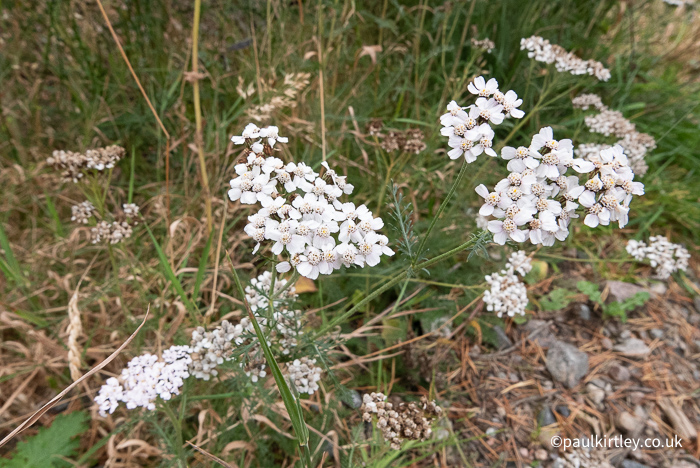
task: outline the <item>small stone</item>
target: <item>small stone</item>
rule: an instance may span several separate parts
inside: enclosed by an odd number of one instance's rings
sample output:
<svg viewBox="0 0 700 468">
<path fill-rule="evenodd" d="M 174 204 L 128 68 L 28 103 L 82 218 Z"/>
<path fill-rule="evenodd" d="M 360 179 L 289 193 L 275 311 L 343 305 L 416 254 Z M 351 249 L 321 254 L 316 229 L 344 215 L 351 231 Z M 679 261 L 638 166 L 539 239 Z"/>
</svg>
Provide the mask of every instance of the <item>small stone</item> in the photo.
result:
<svg viewBox="0 0 700 468">
<path fill-rule="evenodd" d="M 695 296 L 693 303 L 696 310 L 696 312 L 700 313 L 700 294 L 699 296 Z"/>
<path fill-rule="evenodd" d="M 632 337 L 631 331 L 629 330 L 624 330 L 619 334 L 619 338 L 622 339 L 627 339 Z"/>
<path fill-rule="evenodd" d="M 663 296 L 667 291 L 668 287 L 665 283 L 655 283 L 650 286 L 649 291 L 650 293 L 655 294 L 659 296 Z"/>
<path fill-rule="evenodd" d="M 505 418 L 506 414 L 507 414 L 506 410 L 502 406 L 498 406 L 496 409 L 496 413 L 498 414 L 500 418 Z"/>
<path fill-rule="evenodd" d="M 654 339 L 661 339 L 664 335 L 664 334 L 663 330 L 654 328 L 656 329 L 651 329 L 650 332 L 649 332 Z"/>
<path fill-rule="evenodd" d="M 629 370 L 625 367 L 617 364 L 613 364 L 608 371 L 611 378 L 618 382 L 624 382 L 630 380 L 630 374 Z"/>
<path fill-rule="evenodd" d="M 609 290 L 608 299 L 611 301 L 623 302 L 628 299 L 634 296 L 636 293 L 645 291 L 645 289 L 637 285 L 620 281 L 607 281 L 606 286 Z"/>
<path fill-rule="evenodd" d="M 525 458 L 529 458 L 529 451 L 527 448 L 523 447 L 522 446 L 519 450 L 520 455 Z"/>
<path fill-rule="evenodd" d="M 613 343 L 609 338 L 605 337 L 601 339 L 601 345 L 604 349 L 609 350 L 611 350 L 613 347 Z"/>
<path fill-rule="evenodd" d="M 587 354 L 570 344 L 562 342 L 557 342 L 554 346 L 549 349 L 546 358 L 546 367 L 555 380 L 559 381 L 569 388 L 575 387 L 588 371 L 589 367 L 589 359 Z"/>
<path fill-rule="evenodd" d="M 678 461 L 673 464 L 668 468 L 696 468 L 700 465 L 700 461 L 693 459 L 696 463 L 695 464 L 685 461 Z"/>
<path fill-rule="evenodd" d="M 623 460 L 620 466 L 622 468 L 649 468 L 648 466 L 635 461 L 626 459 L 627 460 Z"/>
<path fill-rule="evenodd" d="M 546 449 L 551 450 L 556 449 L 553 447 L 551 442 L 553 437 L 559 434 L 559 432 L 554 426 L 550 426 L 550 428 L 544 428 L 540 431 L 537 439 L 542 445 Z"/>
<path fill-rule="evenodd" d="M 592 314 L 591 309 L 587 304 L 583 303 L 577 303 L 575 306 L 574 310 L 576 311 L 578 315 L 581 320 L 587 321 L 591 320 Z"/>
<path fill-rule="evenodd" d="M 617 416 L 616 425 L 620 430 L 625 432 L 629 434 L 635 434 L 641 431 L 644 427 L 642 422 L 636 417 L 630 413 L 626 411 L 624 411 Z"/>
<path fill-rule="evenodd" d="M 637 391 L 633 392 L 630 392 L 628 396 L 629 400 L 630 398 L 630 403 L 634 404 L 636 405 L 641 403 L 645 398 L 645 393 Z"/>
<path fill-rule="evenodd" d="M 507 335 L 501 326 L 496 325 L 493 328 L 494 333 L 495 331 L 497 344 L 498 349 L 503 349 L 512 346 L 512 342 Z"/>
<path fill-rule="evenodd" d="M 489 427 L 485 432 L 486 435 L 490 437 L 495 436 L 493 435 L 497 434 L 497 429 L 493 428 L 494 427 Z"/>
<path fill-rule="evenodd" d="M 629 338 L 624 342 L 613 347 L 613 349 L 628 357 L 644 357 L 648 355 L 652 350 L 641 340 L 634 338 Z"/>
<path fill-rule="evenodd" d="M 566 418 L 568 418 L 569 417 L 571 413 L 567 405 L 560 405 L 555 407 L 555 411 L 562 416 Z"/>
<path fill-rule="evenodd" d="M 598 386 L 593 383 L 586 384 L 586 388 L 589 397 L 593 403 L 597 406 L 603 402 L 605 398 L 605 390 Z"/>
<path fill-rule="evenodd" d="M 547 460 L 548 456 L 548 452 L 546 450 L 542 449 L 537 449 L 535 452 L 535 458 L 538 460 L 543 461 Z"/>
<path fill-rule="evenodd" d="M 557 422 L 555 417 L 549 406 L 545 406 L 540 412 L 538 416 L 538 422 L 539 426 L 548 426 Z"/>
</svg>

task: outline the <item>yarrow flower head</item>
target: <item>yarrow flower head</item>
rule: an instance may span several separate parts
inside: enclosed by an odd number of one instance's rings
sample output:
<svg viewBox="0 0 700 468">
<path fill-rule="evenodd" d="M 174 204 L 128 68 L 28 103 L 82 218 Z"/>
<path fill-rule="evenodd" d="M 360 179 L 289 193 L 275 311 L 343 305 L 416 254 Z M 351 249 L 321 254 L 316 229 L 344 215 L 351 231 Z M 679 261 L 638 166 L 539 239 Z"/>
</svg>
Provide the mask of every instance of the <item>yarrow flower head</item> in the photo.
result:
<svg viewBox="0 0 700 468">
<path fill-rule="evenodd" d="M 133 358 L 123 370 L 118 378 L 109 378 L 101 388 L 94 401 L 98 404 L 100 415 L 104 417 L 108 414 L 112 414 L 117 408 L 120 402 L 125 403 L 128 409 L 142 407 L 151 410 L 155 409 L 155 403 L 158 397 L 166 401 L 179 394 L 180 389 L 189 375 L 189 367 L 191 360 L 189 346 L 174 346 L 163 352 L 161 359 L 149 353 Z"/>
<path fill-rule="evenodd" d="M 428 401 L 427 397 L 422 396 L 419 403 L 400 403 L 395 405 L 387 401 L 387 397 L 383 393 L 363 394 L 363 403 L 361 409 L 364 422 L 371 422 L 376 416 L 376 426 L 382 433 L 384 439 L 389 442 L 392 450 L 400 450 L 403 440 L 415 440 L 422 441 L 428 439 L 432 433 L 431 425 L 442 413 L 442 409 L 433 401 Z"/>
<path fill-rule="evenodd" d="M 580 75 L 587 74 L 593 76 L 601 81 L 608 81 L 611 76 L 610 71 L 600 62 L 593 60 L 583 60 L 571 52 L 566 51 L 563 47 L 551 43 L 547 40 L 538 36 L 533 36 L 521 39 L 521 50 L 528 50 L 528 57 L 540 62 L 550 64 L 554 63 L 557 71 L 564 72 L 568 72 L 573 75 Z"/>
<path fill-rule="evenodd" d="M 654 270 L 654 275 L 657 279 L 664 280 L 668 279 L 671 275 L 677 271 L 686 271 L 690 255 L 685 247 L 679 244 L 671 243 L 665 236 L 651 236 L 648 245 L 641 241 L 629 240 L 626 247 L 627 252 L 631 255 L 638 261 L 648 261 Z"/>
<path fill-rule="evenodd" d="M 106 170 L 114 168 L 116 164 L 125 154 L 125 149 L 119 146 L 113 145 L 107 147 L 87 150 L 85 153 L 80 153 L 69 151 L 58 150 L 54 151 L 51 157 L 47 158 L 46 163 L 61 173 L 61 178 L 65 181 L 71 181 L 76 183 L 83 178 L 85 174 L 92 172 L 103 172 Z"/>
<path fill-rule="evenodd" d="M 219 374 L 219 366 L 227 362 L 238 363 L 232 370 L 246 376 L 253 384 L 259 382 L 267 376 L 266 363 L 250 317 L 244 317 L 235 325 L 224 319 L 218 327 L 208 330 L 201 326 L 192 330 L 190 346 L 174 346 L 164 351 L 161 358 L 148 353 L 132 359 L 118 378 L 111 378 L 106 381 L 95 399 L 101 415 L 112 414 L 123 401 L 129 410 L 140 407 L 155 410 L 157 397 L 167 400 L 178 394 L 185 378 L 190 376 L 207 381 Z M 251 285 L 244 291 L 270 348 L 277 355 L 291 355 L 303 334 L 301 312 L 293 308 L 293 303 L 297 296 L 293 288 L 282 283 L 272 288 L 271 273 L 267 272 L 250 281 Z M 318 390 L 322 372 L 320 367 L 315 366 L 316 360 L 304 357 L 288 361 L 284 373 L 296 385 L 298 392 L 312 394 Z M 267 309 L 272 298 L 274 306 L 270 315 Z"/>
<path fill-rule="evenodd" d="M 490 53 L 494 50 L 495 46 L 494 42 L 488 38 L 485 38 L 481 40 L 477 40 L 476 38 L 472 38 L 471 41 L 472 47 L 485 51 L 486 53 Z"/>
<path fill-rule="evenodd" d="M 298 392 L 311 395 L 320 389 L 318 383 L 321 380 L 322 368 L 315 366 L 316 360 L 305 357 L 300 358 L 302 359 L 297 359 L 287 366 L 287 376 L 290 382 L 294 384 Z"/>
<path fill-rule="evenodd" d="M 90 201 L 85 201 L 77 205 L 72 206 L 71 209 L 72 215 L 71 220 L 80 224 L 88 224 L 90 218 L 94 216 L 95 207 Z"/>
<path fill-rule="evenodd" d="M 485 201 L 478 214 L 497 218 L 488 222 L 488 228 L 493 234 L 495 243 L 504 244 L 508 240 L 523 242 L 528 239 L 532 244 L 553 245 L 556 239 L 562 241 L 568 237 L 570 221 L 578 216 L 577 209 L 582 206 L 586 211 L 584 224 L 594 227 L 615 221 L 623 228 L 628 220 L 629 205 L 634 195 L 644 195 L 644 185 L 634 181 L 634 174 L 620 146 L 601 150 L 585 159 L 574 157 L 572 141 L 568 139 L 556 140 L 551 127 L 544 127 L 533 137 L 529 147 L 503 147 L 501 157 L 508 161 L 509 176 L 503 179 L 490 191 L 482 183 L 475 190 Z M 589 179 L 582 185 L 578 175 L 586 175 Z"/>
<path fill-rule="evenodd" d="M 511 254 L 505 269 L 493 274 L 485 276 L 485 280 L 490 285 L 490 289 L 484 292 L 484 301 L 488 310 L 496 313 L 499 318 L 505 314 L 511 317 L 518 315 L 525 315 L 526 307 L 528 303 L 527 290 L 525 285 L 517 275 L 524 276 L 532 269 L 531 260 L 523 251 L 516 251 Z"/>
<path fill-rule="evenodd" d="M 506 117 L 520 118 L 524 117 L 524 112 L 517 108 L 523 103 L 514 91 L 501 92 L 498 87 L 498 83 L 494 77 L 487 81 L 483 77 L 479 76 L 469 83 L 468 88 L 469 92 L 477 96 L 475 104 L 463 108 L 454 101 L 450 102 L 447 107 L 447 113 L 441 116 L 440 120 L 442 125 L 441 134 L 448 137 L 448 145 L 452 148 L 448 153 L 449 159 L 457 159 L 464 156 L 465 160 L 470 163 L 476 160 L 479 155 L 483 153 L 493 157 L 498 156 L 492 148 L 492 143 L 494 136 L 492 125 L 500 125 Z"/>
<path fill-rule="evenodd" d="M 584 122 L 589 131 L 607 136 L 613 136 L 618 139 L 616 144 L 621 146 L 629 160 L 629 164 L 635 174 L 641 176 L 647 172 L 648 166 L 645 160 L 646 153 L 656 148 L 656 141 L 651 135 L 638 132 L 634 123 L 625 118 L 621 112 L 609 109 L 596 94 L 584 94 L 572 99 L 573 106 L 585 110 L 592 106 L 599 112 L 584 116 Z M 587 159 L 601 149 L 607 149 L 612 145 L 600 144 L 585 144 L 579 146 L 576 151 L 580 157 Z"/>
<path fill-rule="evenodd" d="M 235 168 L 237 176 L 230 182 L 229 199 L 246 204 L 259 204 L 261 208 L 249 217 L 245 232 L 257 242 L 253 254 L 264 244 L 270 245 L 273 254 L 285 257 L 277 266 L 277 271 L 283 273 L 294 269 L 303 276 L 314 280 L 321 274 L 329 274 L 342 267 L 376 265 L 382 255 L 392 256 L 394 252 L 387 246 L 389 238 L 377 232 L 385 225 L 381 218 L 375 217 L 365 205 L 356 206 L 351 202 L 341 202 L 340 197 L 353 193 L 354 186 L 327 164 L 323 164 L 325 174 L 321 176 L 302 162 L 284 162 L 274 155 L 276 142 L 284 143 L 288 140 L 279 136 L 277 127 L 260 128 L 250 123 L 241 136 L 232 137 L 233 143 L 246 145 L 242 161 Z"/>
</svg>

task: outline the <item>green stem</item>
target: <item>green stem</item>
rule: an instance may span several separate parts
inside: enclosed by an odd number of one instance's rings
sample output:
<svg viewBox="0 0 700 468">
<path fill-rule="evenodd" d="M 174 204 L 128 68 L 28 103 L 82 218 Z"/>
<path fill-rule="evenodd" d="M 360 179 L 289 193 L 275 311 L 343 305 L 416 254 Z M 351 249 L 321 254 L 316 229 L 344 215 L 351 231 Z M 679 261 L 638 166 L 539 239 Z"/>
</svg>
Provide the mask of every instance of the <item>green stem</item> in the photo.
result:
<svg viewBox="0 0 700 468">
<path fill-rule="evenodd" d="M 419 259 L 424 250 L 426 243 L 430 236 L 432 231 L 441 215 L 446 208 L 451 198 L 454 194 L 464 175 L 469 164 L 466 160 L 465 160 L 454 182 L 445 198 L 440 205 L 437 213 L 433 218 L 430 225 L 421 242 L 416 253 L 416 257 L 413 260 L 414 263 Z"/>
<path fill-rule="evenodd" d="M 184 444 L 183 439 L 182 433 L 182 429 L 180 421 L 172 410 L 167 403 L 165 403 L 161 406 L 171 421 L 175 430 L 177 438 L 177 444 L 176 444 L 179 460 L 182 467 L 187 467 L 187 464 L 184 451 L 182 449 Z"/>
<path fill-rule="evenodd" d="M 402 300 L 406 290 L 408 284 L 410 280 L 410 278 L 406 278 L 403 284 L 398 297 L 390 314 L 389 313 L 389 317 L 393 316 L 396 311 L 398 308 Z"/>
<path fill-rule="evenodd" d="M 303 412 L 298 399 L 292 392 L 276 361 L 265 336 L 246 299 L 245 292 L 237 273 L 227 251 L 227 257 L 231 271 L 239 293 L 247 311 L 250 320 L 254 328 L 258 341 L 282 398 L 286 409 L 290 417 L 291 422 L 298 441 L 300 456 L 304 467 L 308 468 L 312 468 L 309 446 L 309 436 L 308 429 L 303 417 Z"/>
<path fill-rule="evenodd" d="M 198 41 L 201 11 L 201 0 L 194 0 L 194 13 L 192 33 L 192 72 L 194 76 L 193 85 L 193 95 L 195 115 L 195 139 L 197 148 L 200 170 L 201 181 L 205 199 L 205 208 L 207 223 L 207 235 L 212 231 L 212 211 L 210 190 L 203 147 L 202 124 L 202 113 L 201 109 L 200 96 L 198 72 Z"/>
<path fill-rule="evenodd" d="M 280 296 L 287 290 L 296 283 L 297 279 L 298 279 L 299 275 L 298 271 L 295 269 L 292 276 L 284 285 L 281 289 L 273 294 L 270 300 L 271 301 L 278 298 Z"/>
<path fill-rule="evenodd" d="M 386 282 L 385 284 L 378 288 L 367 296 L 346 312 L 332 320 L 313 335 L 312 340 L 316 339 L 332 328 L 344 322 L 348 319 L 356 312 L 383 293 L 409 277 L 409 273 L 427 268 L 468 248 L 474 244 L 479 239 L 473 238 L 459 246 L 434 258 L 420 263 L 414 267 L 410 266 L 405 269 Z"/>
</svg>

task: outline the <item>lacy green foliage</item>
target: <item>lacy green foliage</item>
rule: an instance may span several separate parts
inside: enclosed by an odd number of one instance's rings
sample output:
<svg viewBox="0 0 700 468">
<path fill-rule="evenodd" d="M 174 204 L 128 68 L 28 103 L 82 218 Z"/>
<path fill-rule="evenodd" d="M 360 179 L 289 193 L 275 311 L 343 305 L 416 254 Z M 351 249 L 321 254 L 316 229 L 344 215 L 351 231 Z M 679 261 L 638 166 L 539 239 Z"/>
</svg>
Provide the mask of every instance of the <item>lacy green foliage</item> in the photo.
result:
<svg viewBox="0 0 700 468">
<path fill-rule="evenodd" d="M 543 297 L 540 303 L 543 311 L 554 311 L 563 309 L 573 301 L 575 294 L 561 288 L 556 288 L 547 295 Z"/>
<path fill-rule="evenodd" d="M 74 456 L 80 444 L 80 440 L 76 437 L 88 429 L 87 421 L 89 415 L 85 412 L 71 412 L 73 413 L 58 415 L 50 427 L 40 429 L 36 435 L 18 443 L 16 449 L 10 459 L 0 459 L 0 468 L 35 468 L 70 467 L 74 465 L 62 459 Z"/>
<path fill-rule="evenodd" d="M 413 224 L 412 217 L 414 212 L 412 204 L 404 200 L 404 197 L 396 184 L 392 184 L 391 191 L 391 211 L 390 215 L 392 220 L 391 227 L 396 231 L 399 236 L 397 242 L 398 250 L 409 259 L 412 265 L 424 259 L 419 257 L 417 250 L 418 240 L 413 231 Z"/>
<path fill-rule="evenodd" d="M 469 253 L 466 261 L 470 261 L 474 255 L 484 258 L 489 258 L 488 252 L 486 248 L 491 242 L 492 238 L 492 233 L 487 230 L 482 230 L 477 233 L 470 234 L 470 240 L 474 241 L 474 244 L 468 249 Z"/>
<path fill-rule="evenodd" d="M 600 305 L 604 318 L 618 318 L 624 323 L 627 319 L 627 313 L 645 304 L 650 299 L 650 293 L 643 291 L 637 293 L 624 301 L 617 301 L 606 304 L 601 297 L 601 292 L 596 284 L 586 281 L 581 281 L 577 283 L 577 287 L 582 293 L 586 294 L 591 301 Z"/>
</svg>

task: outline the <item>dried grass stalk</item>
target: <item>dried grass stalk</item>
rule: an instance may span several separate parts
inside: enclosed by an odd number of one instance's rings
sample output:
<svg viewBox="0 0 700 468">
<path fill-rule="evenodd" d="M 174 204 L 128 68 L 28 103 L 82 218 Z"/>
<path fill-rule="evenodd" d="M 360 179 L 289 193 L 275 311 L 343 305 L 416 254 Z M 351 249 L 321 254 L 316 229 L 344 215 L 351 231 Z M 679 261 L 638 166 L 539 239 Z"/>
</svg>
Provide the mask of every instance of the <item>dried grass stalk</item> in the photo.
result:
<svg viewBox="0 0 700 468">
<path fill-rule="evenodd" d="M 80 383 L 103 368 L 113 360 L 135 337 L 145 324 L 149 314 L 148 309 L 142 322 L 139 326 L 125 342 L 113 353 L 99 364 L 66 388 L 28 418 L 1 441 L 0 442 L 0 448 L 6 444 L 16 436 L 31 426 L 62 399 L 66 394 Z"/>
<path fill-rule="evenodd" d="M 81 376 L 80 370 L 81 362 L 81 349 L 78 344 L 78 340 L 81 336 L 83 332 L 80 311 L 78 308 L 78 298 L 80 285 L 78 285 L 69 302 L 68 307 L 69 324 L 67 329 L 68 335 L 68 363 L 71 377 L 75 383 Z"/>
</svg>

